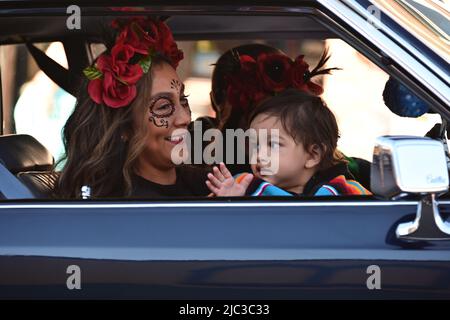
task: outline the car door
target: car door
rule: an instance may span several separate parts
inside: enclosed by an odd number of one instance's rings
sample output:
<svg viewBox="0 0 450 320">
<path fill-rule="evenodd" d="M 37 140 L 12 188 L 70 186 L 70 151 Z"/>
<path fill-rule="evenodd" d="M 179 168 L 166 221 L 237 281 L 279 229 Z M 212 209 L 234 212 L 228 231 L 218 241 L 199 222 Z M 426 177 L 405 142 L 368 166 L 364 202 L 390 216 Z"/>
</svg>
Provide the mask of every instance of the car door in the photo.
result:
<svg viewBox="0 0 450 320">
<path fill-rule="evenodd" d="M 450 241 L 400 241 L 395 233 L 398 224 L 415 219 L 418 200 L 382 200 L 376 197 L 353 198 L 288 199 L 284 198 L 250 199 L 172 199 L 168 201 L 29 201 L 0 201 L 0 298 L 159 298 L 230 299 L 391 298 L 450 298 Z M 334 18 L 336 31 L 370 55 L 378 57 L 382 50 L 387 57 L 396 58 L 398 64 L 383 67 L 409 77 L 412 86 L 421 89 L 422 94 L 437 89 L 438 94 L 428 94 L 432 101 L 441 101 L 436 107 L 444 116 L 448 114 L 442 95 L 443 80 L 436 73 L 382 32 L 372 34 L 361 25 L 366 20 L 348 5 L 333 14 L 337 0 L 318 6 L 322 21 Z M 450 202 L 444 199 L 439 202 L 440 215 L 448 221 Z M 398 67 L 407 66 L 422 75 L 417 79 L 407 72 L 400 73 Z"/>
<path fill-rule="evenodd" d="M 6 298 L 73 298 L 242 298 L 410 298 L 449 298 L 449 243 L 403 243 L 395 238 L 395 228 L 400 222 L 414 218 L 417 205 L 416 201 L 400 201 L 396 202 L 372 200 L 362 201 L 259 201 L 149 203 L 145 202 L 124 203 L 20 204 L 1 204 L 0 247 L 1 297 Z M 72 275 L 79 275 L 79 289 L 70 286 L 77 284 Z M 440 204 L 443 212 L 448 212 L 448 201 Z"/>
</svg>

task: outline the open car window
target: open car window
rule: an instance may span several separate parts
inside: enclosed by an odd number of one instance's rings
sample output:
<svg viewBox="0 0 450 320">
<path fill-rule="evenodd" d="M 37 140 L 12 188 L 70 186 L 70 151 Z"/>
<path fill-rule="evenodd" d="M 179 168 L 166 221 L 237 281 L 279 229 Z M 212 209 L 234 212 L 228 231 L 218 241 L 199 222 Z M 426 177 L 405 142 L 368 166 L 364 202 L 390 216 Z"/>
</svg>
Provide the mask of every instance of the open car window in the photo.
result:
<svg viewBox="0 0 450 320">
<path fill-rule="evenodd" d="M 166 21 L 174 30 L 175 37 L 186 58 L 181 62 L 178 72 L 185 85 L 192 111 L 192 120 L 202 117 L 216 117 L 210 98 L 213 65 L 224 52 L 241 44 L 261 43 L 273 46 L 282 50 L 293 59 L 301 53 L 310 66 L 316 65 L 323 51 L 328 47 L 331 57 L 326 66 L 341 68 L 330 75 L 321 76 L 314 80 L 324 88 L 322 97 L 337 118 L 340 134 L 338 147 L 346 156 L 362 159 L 371 162 L 376 137 L 387 135 L 407 135 L 424 137 L 442 119 L 440 113 L 426 113 L 418 117 L 402 117 L 393 113 L 386 105 L 383 95 L 388 80 L 396 75 L 391 75 L 376 64 L 366 51 L 360 50 L 357 44 L 344 39 L 327 24 L 314 18 L 314 12 L 306 10 L 298 15 L 278 16 L 274 13 L 266 16 L 218 15 L 173 15 Z M 46 147 L 57 163 L 64 154 L 61 131 L 75 104 L 75 98 L 49 78 L 39 67 L 25 45 L 12 35 L 2 35 L 1 51 L 3 134 L 24 134 L 31 135 Z M 62 17 L 35 17 L 28 21 L 26 17 L 19 18 L 25 22 L 16 33 L 28 33 L 36 46 L 63 67 L 70 70 L 67 58 L 71 46 L 62 44 L 71 34 L 64 30 L 66 19 Z M 83 28 L 72 33 L 85 44 L 86 59 L 92 61 L 103 52 L 104 46 L 98 43 L 98 21 L 109 21 L 112 17 L 90 16 L 83 20 Z M 33 32 L 26 26 L 30 24 L 56 26 L 56 31 L 46 34 L 44 29 L 36 27 Z M 60 170 L 65 163 L 61 162 L 55 170 Z M 7 19 L 1 22 L 7 24 Z"/>
</svg>

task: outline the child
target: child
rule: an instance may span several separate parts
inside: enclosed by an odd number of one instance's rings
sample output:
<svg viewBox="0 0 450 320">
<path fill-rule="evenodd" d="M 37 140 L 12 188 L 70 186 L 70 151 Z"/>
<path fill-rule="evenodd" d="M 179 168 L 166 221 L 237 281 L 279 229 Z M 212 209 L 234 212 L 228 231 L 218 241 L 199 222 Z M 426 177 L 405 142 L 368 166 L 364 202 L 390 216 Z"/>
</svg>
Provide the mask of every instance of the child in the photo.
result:
<svg viewBox="0 0 450 320">
<path fill-rule="evenodd" d="M 209 174 L 206 183 L 215 196 L 232 196 L 291 195 L 318 196 L 345 195 L 370 195 L 371 193 L 355 180 L 347 168 L 347 162 L 342 154 L 336 148 L 339 135 L 337 123 L 333 114 L 319 97 L 293 89 L 289 89 L 265 101 L 256 108 L 250 119 L 250 128 L 256 131 L 278 129 L 278 142 L 269 137 L 266 145 L 258 144 L 257 159 L 256 163 L 251 165 L 253 174 L 245 173 L 233 177 L 223 163 L 213 169 L 213 174 Z M 266 154 L 273 155 L 278 152 L 278 157 L 267 157 Z M 275 166 L 271 161 L 278 161 Z M 278 170 L 269 169 L 274 167 Z"/>
</svg>

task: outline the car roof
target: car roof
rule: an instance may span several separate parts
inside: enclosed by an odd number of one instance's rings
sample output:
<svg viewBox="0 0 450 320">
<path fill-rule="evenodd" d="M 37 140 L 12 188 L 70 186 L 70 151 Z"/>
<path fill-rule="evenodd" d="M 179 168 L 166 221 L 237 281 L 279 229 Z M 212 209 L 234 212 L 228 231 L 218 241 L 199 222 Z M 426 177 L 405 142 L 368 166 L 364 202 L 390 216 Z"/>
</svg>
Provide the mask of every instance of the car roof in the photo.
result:
<svg viewBox="0 0 450 320">
<path fill-rule="evenodd" d="M 307 16 L 293 17 L 286 16 L 282 18 L 271 16 L 220 16 L 210 15 L 202 16 L 200 20 L 197 15 L 170 16 L 167 21 L 174 35 L 177 40 L 199 40 L 208 39 L 212 40 L 227 39 L 256 39 L 305 38 L 326 39 L 336 36 L 315 20 Z M 101 36 L 102 26 L 109 24 L 113 17 L 83 17 L 81 30 L 69 30 L 66 26 L 66 16 L 52 17 L 45 16 L 43 17 L 13 17 L 0 19 L 0 43 L 7 44 L 27 42 L 47 42 L 62 39 L 68 37 L 82 37 L 94 41 Z"/>
<path fill-rule="evenodd" d="M 25 1 L 18 7 L 14 7 L 15 1 L 8 1 L 10 8 L 0 7 L 0 43 L 6 44 L 26 42 L 44 42 L 59 40 L 68 37 L 82 37 L 93 41 L 102 36 L 102 27 L 119 15 L 154 15 L 163 14 L 177 40 L 253 39 L 308 38 L 325 39 L 335 37 L 333 33 L 312 17 L 314 7 L 318 3 L 314 1 L 296 1 L 296 11 L 282 10 L 282 6 L 264 6 L 255 11 L 253 6 L 251 17 L 243 6 L 221 6 L 217 4 L 205 6 L 202 1 L 191 2 L 188 6 L 171 6 L 176 1 L 167 1 L 164 6 L 153 5 L 156 1 L 151 2 L 152 6 L 129 9 L 122 7 L 111 7 L 111 2 L 106 6 L 100 6 L 103 1 L 89 2 L 90 6 L 81 7 L 82 26 L 80 30 L 71 30 L 67 28 L 66 21 L 70 14 L 66 13 L 65 1 L 59 1 L 52 7 L 46 7 L 42 1 Z M 264 3 L 261 1 L 253 1 L 253 3 Z M 0 5 L 6 2 L 0 0 Z M 234 15 L 229 15 L 232 9 Z M 293 1 L 287 2 L 292 6 Z M 99 6 L 92 7 L 93 3 Z"/>
</svg>

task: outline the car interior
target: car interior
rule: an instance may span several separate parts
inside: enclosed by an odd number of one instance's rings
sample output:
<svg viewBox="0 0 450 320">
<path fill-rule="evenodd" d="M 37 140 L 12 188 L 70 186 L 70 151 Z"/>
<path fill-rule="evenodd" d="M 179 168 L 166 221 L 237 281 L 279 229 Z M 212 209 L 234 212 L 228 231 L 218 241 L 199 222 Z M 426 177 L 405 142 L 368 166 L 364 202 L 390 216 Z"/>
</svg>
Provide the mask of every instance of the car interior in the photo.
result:
<svg viewBox="0 0 450 320">
<path fill-rule="evenodd" d="M 9 46 L 18 46 L 37 68 L 67 93 L 75 95 L 82 71 L 98 54 L 94 49 L 104 31 L 103 25 L 110 23 L 115 16 L 124 14 L 119 12 L 112 16 L 96 15 L 92 13 L 82 19 L 82 26 L 80 30 L 69 30 L 66 26 L 67 16 L 53 16 L 1 17 L 0 22 L 0 47 Z M 317 56 L 318 50 L 313 48 L 311 44 L 337 40 L 344 42 L 339 35 L 322 21 L 315 19 L 312 11 L 306 9 L 299 13 L 286 15 L 229 15 L 217 13 L 204 15 L 186 14 L 163 16 L 174 33 L 175 40 L 195 48 L 203 60 L 185 62 L 195 64 L 212 62 L 214 57 L 208 57 L 202 50 L 206 50 L 211 41 L 215 41 L 219 44 L 225 44 L 222 51 L 238 43 L 254 41 L 286 45 L 287 50 L 296 41 L 302 41 L 302 48 L 308 48 L 308 43 L 313 49 L 308 50 Z M 52 190 L 58 177 L 58 169 L 55 169 L 56 157 L 39 139 L 30 134 L 20 132 L 13 125 L 3 127 L 0 137 L 0 164 L 10 171 L 24 185 L 30 190 L 35 198 L 40 199 L 51 198 Z M 370 187 L 370 155 L 364 157 L 359 154 L 347 154 L 354 158 L 359 167 L 357 179 L 366 187 Z M 46 54 L 45 47 L 41 43 L 61 42 L 67 61 L 67 69 Z M 9 79 L 2 64 L 3 95 L 1 123 L 7 119 L 13 119 L 15 97 L 5 102 L 5 84 Z M 428 130 L 434 128 L 430 135 L 440 139 L 446 132 L 446 123 L 440 126 L 441 120 L 438 114 L 431 115 L 432 119 L 430 123 L 423 124 L 423 128 L 429 128 L 421 135 L 426 135 Z M 377 63 L 370 62 L 370 68 L 381 71 L 382 61 L 371 58 Z M 200 86 L 201 71 L 196 73 L 191 71 L 196 85 Z M 355 50 L 355 56 L 363 59 L 366 53 Z M 353 120 L 353 124 L 359 128 L 363 128 L 364 124 Z M 213 115 L 208 111 L 198 113 L 197 116 Z M 203 84 L 204 95 L 209 96 L 209 89 Z M 367 141 L 367 149 L 372 148 L 371 141 Z M 385 129 L 386 133 L 393 133 L 392 129 Z M 21 88 L 15 88 L 17 97 Z M 344 116 L 337 119 L 344 123 Z M 345 57 L 345 49 L 340 57 Z M 389 74 L 384 73 L 384 81 Z M 181 72 L 189 73 L 184 68 Z M 361 79 L 366 75 L 360 73 Z M 347 145 L 353 144 L 347 140 Z M 375 115 L 380 111 L 374 110 Z M 22 67 L 18 63 L 16 68 Z"/>
</svg>

